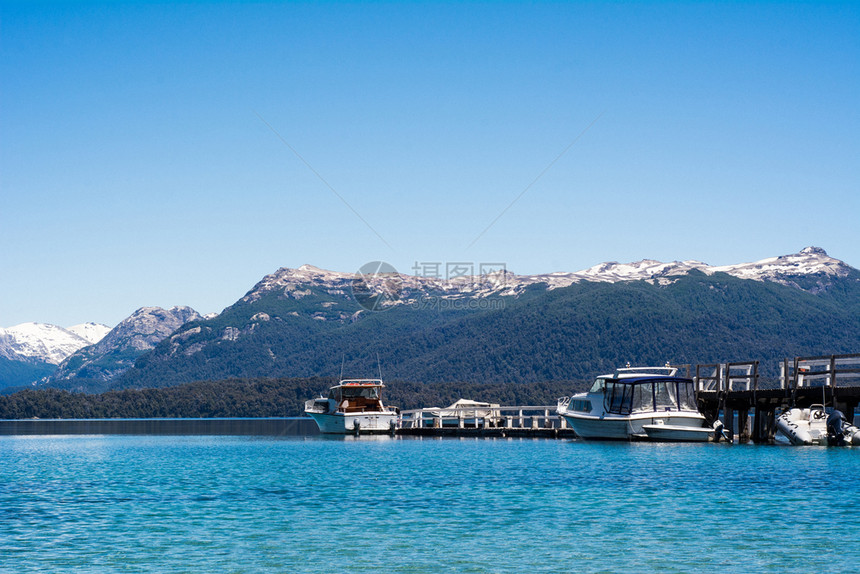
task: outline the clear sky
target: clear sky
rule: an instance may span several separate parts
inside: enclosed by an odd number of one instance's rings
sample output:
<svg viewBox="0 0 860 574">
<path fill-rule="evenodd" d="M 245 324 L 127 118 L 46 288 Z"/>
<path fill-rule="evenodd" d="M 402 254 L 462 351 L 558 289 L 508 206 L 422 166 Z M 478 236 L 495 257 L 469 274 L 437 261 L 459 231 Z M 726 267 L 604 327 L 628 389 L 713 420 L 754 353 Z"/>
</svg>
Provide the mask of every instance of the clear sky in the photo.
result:
<svg viewBox="0 0 860 574">
<path fill-rule="evenodd" d="M 268 272 L 305 263 L 352 272 L 371 260 L 383 260 L 408 273 L 416 262 L 503 262 L 514 273 L 574 271 L 605 261 L 698 259 L 714 265 L 756 260 L 815 245 L 860 268 L 860 3 L 621 2 L 519 3 L 71 3 L 1 2 L 0 7 L 0 326 L 35 320 L 67 326 L 88 320 L 114 325 L 142 305 L 189 305 L 201 312 L 219 311 L 234 302 Z"/>
</svg>

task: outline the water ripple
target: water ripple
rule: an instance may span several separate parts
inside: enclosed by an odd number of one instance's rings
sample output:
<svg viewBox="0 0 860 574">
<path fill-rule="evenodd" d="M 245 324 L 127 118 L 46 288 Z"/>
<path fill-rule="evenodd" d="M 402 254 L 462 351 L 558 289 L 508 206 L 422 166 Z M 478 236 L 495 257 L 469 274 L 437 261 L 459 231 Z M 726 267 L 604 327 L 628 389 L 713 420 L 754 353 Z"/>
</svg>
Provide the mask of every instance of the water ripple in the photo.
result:
<svg viewBox="0 0 860 574">
<path fill-rule="evenodd" d="M 507 440 L 414 440 L 346 441 L 243 437 L 104 436 L 90 437 L 0 437 L 0 570 L 13 572 L 185 572 L 189 571 L 394 572 L 562 572 L 687 572 L 713 568 L 726 572 L 799 572 L 860 563 L 857 547 L 843 542 L 847 525 L 855 523 L 860 450 L 708 445 L 600 444 L 573 441 Z"/>
</svg>

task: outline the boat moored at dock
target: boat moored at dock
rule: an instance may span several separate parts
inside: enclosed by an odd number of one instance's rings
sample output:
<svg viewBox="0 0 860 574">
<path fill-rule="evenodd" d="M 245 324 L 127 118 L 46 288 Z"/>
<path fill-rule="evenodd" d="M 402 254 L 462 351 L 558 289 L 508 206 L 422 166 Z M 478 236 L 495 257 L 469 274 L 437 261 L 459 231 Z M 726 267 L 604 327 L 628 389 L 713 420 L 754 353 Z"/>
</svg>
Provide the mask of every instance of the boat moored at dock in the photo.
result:
<svg viewBox="0 0 860 574">
<path fill-rule="evenodd" d="M 629 368 L 619 369 L 613 374 L 598 377 L 588 392 L 560 399 L 556 410 L 581 438 L 585 439 L 705 442 L 713 437 L 715 430 L 706 425 L 704 416 L 698 411 L 693 380 L 676 376 L 677 368 L 663 367 Z"/>
<path fill-rule="evenodd" d="M 815 445 L 848 446 L 860 446 L 860 429 L 846 421 L 841 411 L 832 410 L 829 414 L 823 405 L 818 404 L 807 408 L 793 408 L 787 409 L 776 418 L 776 429 L 794 446 Z"/>
<path fill-rule="evenodd" d="M 330 389 L 328 396 L 305 401 L 305 413 L 311 416 L 317 424 L 321 433 L 328 434 L 371 434 L 394 433 L 398 425 L 399 408 L 383 405 L 382 398 L 383 383 L 381 379 L 344 379 Z"/>
</svg>

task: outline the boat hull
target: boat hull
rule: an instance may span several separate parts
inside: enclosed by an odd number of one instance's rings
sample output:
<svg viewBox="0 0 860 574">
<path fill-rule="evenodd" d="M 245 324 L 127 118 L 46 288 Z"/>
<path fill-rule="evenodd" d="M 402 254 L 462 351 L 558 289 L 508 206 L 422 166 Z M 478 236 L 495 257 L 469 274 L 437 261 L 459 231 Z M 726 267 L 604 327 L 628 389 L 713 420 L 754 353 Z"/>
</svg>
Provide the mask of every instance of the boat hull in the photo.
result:
<svg viewBox="0 0 860 574">
<path fill-rule="evenodd" d="M 661 424 L 647 425 L 643 425 L 644 430 L 647 435 L 649 440 L 665 442 L 706 442 L 712 439 L 714 434 L 714 430 L 706 427 L 697 427 Z"/>
<path fill-rule="evenodd" d="M 378 434 L 391 433 L 396 427 L 398 415 L 393 412 L 342 413 L 328 414 L 309 412 L 310 416 L 315 420 L 322 434 Z"/>
<path fill-rule="evenodd" d="M 629 416 L 616 416 L 606 415 L 602 417 L 581 415 L 569 412 L 561 415 L 580 438 L 595 440 L 641 440 L 664 441 L 705 441 L 709 439 L 713 431 L 704 426 L 704 417 L 698 413 L 686 412 L 662 413 L 645 413 Z M 648 433 L 646 427 L 668 427 L 672 431 Z"/>
</svg>

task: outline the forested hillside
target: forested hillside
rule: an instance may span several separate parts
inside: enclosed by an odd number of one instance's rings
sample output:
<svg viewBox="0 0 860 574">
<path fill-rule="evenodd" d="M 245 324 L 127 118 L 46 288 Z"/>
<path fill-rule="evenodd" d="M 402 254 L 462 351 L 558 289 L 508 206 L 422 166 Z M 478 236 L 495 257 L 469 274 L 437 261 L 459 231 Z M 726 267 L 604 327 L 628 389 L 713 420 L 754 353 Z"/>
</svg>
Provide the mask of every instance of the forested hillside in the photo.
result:
<svg viewBox="0 0 860 574">
<path fill-rule="evenodd" d="M 27 390 L 0 397 L 0 419 L 111 418 L 188 418 L 211 417 L 277 417 L 302 415 L 305 400 L 326 393 L 335 380 L 330 378 L 308 378 L 304 379 L 263 379 L 198 382 L 168 388 L 113 391 L 97 394 L 74 393 L 56 389 Z M 582 388 L 582 384 L 561 381 L 531 385 L 480 383 L 459 383 L 429 384 L 396 381 L 387 385 L 385 392 L 386 403 L 406 409 L 430 406 L 447 406 L 461 397 L 507 405 L 540 404 L 554 405 L 558 397 Z"/>
<path fill-rule="evenodd" d="M 339 373 L 344 359 L 348 376 L 376 376 L 378 353 L 385 378 L 424 382 L 464 381 L 468 382 L 517 383 L 587 379 L 625 364 L 699 363 L 761 359 L 765 377 L 775 377 L 777 360 L 796 356 L 860 351 L 860 283 L 856 276 L 840 279 L 818 295 L 782 284 L 740 279 L 721 273 L 709 275 L 696 271 L 672 279 L 611 283 L 583 282 L 550 291 L 536 284 L 515 297 L 496 296 L 483 302 L 485 308 L 419 308 L 403 305 L 380 312 L 364 312 L 353 299 L 310 287 L 299 300 L 271 293 L 252 301 L 241 301 L 212 320 L 189 323 L 136 362 L 135 367 L 114 382 L 116 388 L 163 387 L 194 381 L 228 378 L 333 376 Z"/>
</svg>

